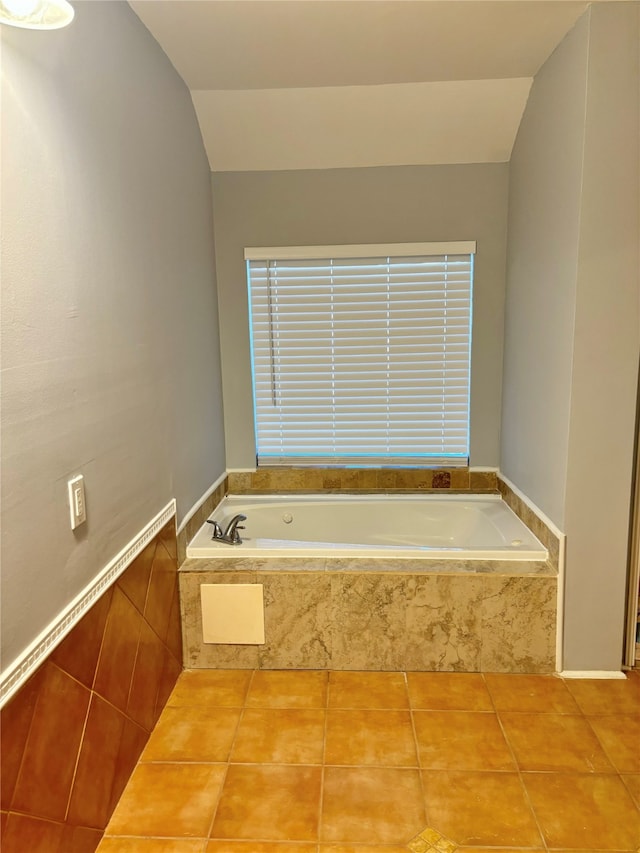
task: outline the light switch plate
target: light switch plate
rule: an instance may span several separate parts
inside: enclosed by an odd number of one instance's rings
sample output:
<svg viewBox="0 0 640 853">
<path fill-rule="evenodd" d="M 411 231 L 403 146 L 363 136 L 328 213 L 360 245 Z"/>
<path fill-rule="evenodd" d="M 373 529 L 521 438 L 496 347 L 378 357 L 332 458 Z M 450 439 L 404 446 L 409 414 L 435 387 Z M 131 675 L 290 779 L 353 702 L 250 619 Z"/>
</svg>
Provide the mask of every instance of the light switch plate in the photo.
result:
<svg viewBox="0 0 640 853">
<path fill-rule="evenodd" d="M 84 485 L 83 475 L 79 475 L 68 481 L 68 495 L 70 514 L 71 529 L 73 530 L 86 521 L 86 509 Z"/>
</svg>

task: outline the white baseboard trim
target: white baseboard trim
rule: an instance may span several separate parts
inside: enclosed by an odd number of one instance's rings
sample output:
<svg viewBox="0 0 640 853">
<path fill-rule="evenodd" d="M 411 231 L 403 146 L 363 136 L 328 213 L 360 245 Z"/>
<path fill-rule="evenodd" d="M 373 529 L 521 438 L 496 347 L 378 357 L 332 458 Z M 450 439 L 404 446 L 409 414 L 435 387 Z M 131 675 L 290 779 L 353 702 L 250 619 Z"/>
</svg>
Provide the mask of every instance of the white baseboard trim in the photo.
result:
<svg viewBox="0 0 640 853">
<path fill-rule="evenodd" d="M 176 513 L 176 502 L 173 498 L 169 504 L 154 517 L 94 578 L 35 639 L 25 650 L 0 676 L 0 707 L 4 706 L 28 679 L 85 614 L 105 590 L 119 577 L 135 558 L 160 531 Z"/>
<path fill-rule="evenodd" d="M 599 679 L 604 680 L 608 679 L 613 680 L 625 680 L 627 676 L 621 671 L 568 671 L 564 670 L 559 673 L 560 676 L 567 679 Z"/>
<path fill-rule="evenodd" d="M 179 533 L 184 529 L 190 520 L 210 496 L 224 481 L 228 474 L 229 473 L 225 470 L 211 486 L 207 490 L 198 501 L 194 504 L 181 521 L 177 531 Z"/>
</svg>

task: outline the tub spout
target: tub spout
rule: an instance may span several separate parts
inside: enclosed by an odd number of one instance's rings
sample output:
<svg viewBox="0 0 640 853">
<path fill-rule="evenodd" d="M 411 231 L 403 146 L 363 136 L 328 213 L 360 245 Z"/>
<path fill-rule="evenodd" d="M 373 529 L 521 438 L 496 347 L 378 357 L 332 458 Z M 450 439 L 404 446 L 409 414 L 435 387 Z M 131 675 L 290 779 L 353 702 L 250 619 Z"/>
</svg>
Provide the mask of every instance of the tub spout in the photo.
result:
<svg viewBox="0 0 640 853">
<path fill-rule="evenodd" d="M 246 529 L 239 523 L 247 519 L 245 515 L 239 514 L 231 519 L 223 535 L 223 539 L 231 544 L 241 544 L 242 541 L 238 530 Z"/>
</svg>

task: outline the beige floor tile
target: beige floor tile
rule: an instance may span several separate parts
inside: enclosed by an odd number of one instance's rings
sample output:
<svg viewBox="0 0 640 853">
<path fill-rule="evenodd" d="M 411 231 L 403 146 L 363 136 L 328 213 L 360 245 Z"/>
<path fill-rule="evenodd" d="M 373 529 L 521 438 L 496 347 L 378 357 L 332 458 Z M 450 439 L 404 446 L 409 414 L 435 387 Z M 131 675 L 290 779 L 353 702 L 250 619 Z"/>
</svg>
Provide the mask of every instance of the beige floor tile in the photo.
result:
<svg viewBox="0 0 640 853">
<path fill-rule="evenodd" d="M 475 673 L 453 673 L 409 672 L 407 677 L 410 700 L 412 709 L 435 710 L 492 711 L 493 705 L 482 675 Z"/>
<path fill-rule="evenodd" d="M 230 765 L 211 832 L 211 839 L 247 839 L 282 841 L 317 841 L 322 769 L 318 767 Z"/>
<path fill-rule="evenodd" d="M 515 770 L 516 766 L 495 714 L 486 712 L 437 711 L 415 711 L 413 714 L 421 768 L 428 769 L 505 770 Z"/>
<path fill-rule="evenodd" d="M 407 849 L 406 845 L 378 845 L 360 844 L 354 845 L 332 844 L 320 844 L 318 848 L 318 853 L 407 853 Z"/>
<path fill-rule="evenodd" d="M 512 711 L 538 713 L 577 713 L 579 709 L 563 679 L 553 676 L 512 674 L 486 673 L 484 678 L 497 711 Z"/>
<path fill-rule="evenodd" d="M 316 843 L 275 842 L 237 841 L 221 840 L 214 840 L 209 842 L 204 853 L 316 853 L 317 847 Z"/>
<path fill-rule="evenodd" d="M 207 837 L 220 792 L 226 769 L 224 765 L 204 764 L 138 764 L 118 804 L 107 828 L 107 835 L 159 836 L 174 837 Z"/>
<path fill-rule="evenodd" d="M 583 713 L 588 715 L 611 714 L 633 714 L 640 715 L 640 679 L 632 676 L 624 680 L 612 679 L 569 679 L 565 682 Z"/>
<path fill-rule="evenodd" d="M 399 845 L 405 844 L 425 827 L 425 817 L 421 785 L 418 771 L 410 769 L 327 767 L 325 771 L 322 815 L 320 837 L 322 844 L 328 842 Z"/>
<path fill-rule="evenodd" d="M 139 838 L 105 837 L 98 847 L 96 853 L 205 853 L 207 839 L 150 838 Z"/>
<path fill-rule="evenodd" d="M 110 823 L 98 853 L 409 853 L 407 845 L 430 827 L 457 846 L 454 853 L 541 853 L 545 848 L 541 828 L 551 853 L 640 853 L 640 679 L 568 681 L 550 676 L 456 673 L 347 672 L 301 671 L 187 670 L 181 676 Z"/>
<path fill-rule="evenodd" d="M 326 765 L 371 765 L 395 767 L 417 767 L 418 763 L 410 713 L 407 711 L 381 710 L 345 710 L 329 709 L 327 713 L 326 743 L 324 760 Z"/>
<path fill-rule="evenodd" d="M 239 708 L 243 706 L 244 701 L 252 674 L 252 670 L 185 670 L 180 676 L 168 701 L 168 706 L 182 707 L 198 705 L 210 707 L 226 707 Z"/>
<path fill-rule="evenodd" d="M 533 714 L 509 712 L 501 712 L 500 717 L 507 739 L 513 750 L 520 769 L 532 771 L 614 772 L 614 768 L 602 748 L 591 727 L 582 714 Z"/>
<path fill-rule="evenodd" d="M 590 717 L 589 721 L 605 751 L 616 769 L 622 773 L 640 773 L 640 715 L 607 715 Z"/>
<path fill-rule="evenodd" d="M 328 707 L 340 709 L 408 709 L 409 705 L 407 688 L 404 673 L 392 672 L 330 672 Z"/>
<path fill-rule="evenodd" d="M 231 761 L 235 763 L 300 764 L 321 764 L 323 759 L 325 718 L 325 710 L 287 709 L 245 709 L 239 728 L 231 756 Z"/>
<path fill-rule="evenodd" d="M 620 778 L 613 775 L 545 773 L 523 773 L 523 780 L 549 848 L 577 848 L 611 850 L 636 850 L 640 843 L 640 815 Z"/>
<path fill-rule="evenodd" d="M 217 708 L 213 709 L 202 706 L 174 707 L 167 706 L 155 727 L 140 760 L 149 761 L 179 762 L 184 761 L 213 762 L 227 762 L 231 748 L 241 714 L 240 709 Z"/>
<path fill-rule="evenodd" d="M 626 774 L 622 776 L 623 781 L 640 810 L 640 774 Z"/>
<path fill-rule="evenodd" d="M 247 708 L 295 708 L 322 709 L 326 707 L 328 673 L 323 671 L 274 671 L 263 670 L 255 672 L 247 697 L 246 704 Z"/>
<path fill-rule="evenodd" d="M 422 771 L 428 821 L 429 825 L 460 845 L 529 847 L 540 848 L 543 844 L 518 774 L 501 772 L 437 771 Z"/>
</svg>

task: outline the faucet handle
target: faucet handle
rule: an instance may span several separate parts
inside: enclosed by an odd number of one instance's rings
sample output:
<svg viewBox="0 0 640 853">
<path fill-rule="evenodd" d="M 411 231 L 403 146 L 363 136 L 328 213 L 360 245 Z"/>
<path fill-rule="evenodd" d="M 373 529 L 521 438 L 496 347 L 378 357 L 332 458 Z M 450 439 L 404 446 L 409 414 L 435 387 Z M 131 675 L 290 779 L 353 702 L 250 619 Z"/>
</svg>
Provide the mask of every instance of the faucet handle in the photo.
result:
<svg viewBox="0 0 640 853">
<path fill-rule="evenodd" d="M 219 539 L 223 537 L 223 533 L 221 528 L 218 522 L 214 520 L 207 519 L 207 523 L 208 523 L 213 525 L 213 532 L 212 539 Z"/>
</svg>

